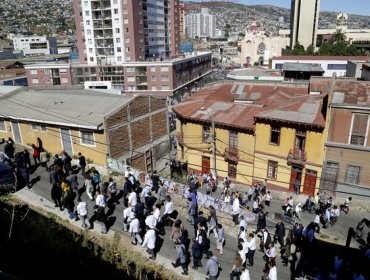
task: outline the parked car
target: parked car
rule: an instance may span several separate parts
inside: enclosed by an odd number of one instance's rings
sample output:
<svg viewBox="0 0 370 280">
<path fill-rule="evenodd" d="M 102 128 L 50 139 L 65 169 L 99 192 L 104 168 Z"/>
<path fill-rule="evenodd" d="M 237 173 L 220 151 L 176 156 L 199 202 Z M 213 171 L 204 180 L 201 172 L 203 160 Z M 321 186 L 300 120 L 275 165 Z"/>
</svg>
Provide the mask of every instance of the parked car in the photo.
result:
<svg viewBox="0 0 370 280">
<path fill-rule="evenodd" d="M 9 164 L 5 163 L 0 163 L 0 194 L 16 191 L 17 189 L 17 182 L 18 182 L 16 174 L 13 169 Z"/>
</svg>

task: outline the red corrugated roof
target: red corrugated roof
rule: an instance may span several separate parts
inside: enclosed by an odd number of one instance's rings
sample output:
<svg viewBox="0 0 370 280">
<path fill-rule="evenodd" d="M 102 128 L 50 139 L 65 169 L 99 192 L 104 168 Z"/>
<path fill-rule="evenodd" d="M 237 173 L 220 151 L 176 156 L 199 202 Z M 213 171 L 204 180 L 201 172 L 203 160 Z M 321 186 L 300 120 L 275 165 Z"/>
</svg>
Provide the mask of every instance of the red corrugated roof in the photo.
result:
<svg viewBox="0 0 370 280">
<path fill-rule="evenodd" d="M 308 86 L 295 86 L 293 87 L 284 85 L 278 86 L 271 85 L 229 84 L 209 88 L 203 89 L 188 99 L 174 107 L 173 111 L 182 118 L 197 122 L 209 122 L 213 121 L 217 124 L 244 129 L 254 129 L 256 117 L 266 119 L 280 120 L 286 122 L 301 123 L 323 127 L 325 126 L 325 121 L 321 113 L 323 95 L 308 95 Z"/>
<path fill-rule="evenodd" d="M 348 60 L 359 60 L 364 61 L 368 60 L 369 57 L 367 56 L 275 56 L 277 57 L 272 57 L 271 60 L 287 60 L 291 61 L 302 60 Z"/>
</svg>

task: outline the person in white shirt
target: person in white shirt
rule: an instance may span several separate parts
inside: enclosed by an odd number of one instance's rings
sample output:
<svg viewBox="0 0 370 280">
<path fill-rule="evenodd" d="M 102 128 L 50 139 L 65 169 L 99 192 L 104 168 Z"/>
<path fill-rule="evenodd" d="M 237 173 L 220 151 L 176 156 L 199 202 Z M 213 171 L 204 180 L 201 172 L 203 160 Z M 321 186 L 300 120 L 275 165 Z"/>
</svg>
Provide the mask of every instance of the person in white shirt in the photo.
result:
<svg viewBox="0 0 370 280">
<path fill-rule="evenodd" d="M 268 191 L 265 198 L 265 205 L 269 207 L 272 199 L 272 195 L 271 195 L 270 191 Z"/>
<path fill-rule="evenodd" d="M 247 220 L 246 222 L 245 218 L 243 214 L 240 218 L 239 225 L 239 230 L 241 227 L 245 227 L 243 228 L 247 229 Z"/>
<path fill-rule="evenodd" d="M 233 220 L 236 226 L 239 222 L 238 219 L 240 211 L 240 206 L 239 197 L 237 195 L 233 194 L 234 195 L 234 199 L 232 207 L 232 212 Z"/>
<path fill-rule="evenodd" d="M 256 241 L 255 237 L 253 233 L 250 233 L 249 236 L 249 240 L 247 242 L 248 250 L 248 254 L 247 258 L 250 266 L 253 266 L 254 260 L 254 255 L 256 248 Z"/>
<path fill-rule="evenodd" d="M 223 249 L 226 236 L 224 232 L 224 230 L 221 224 L 217 224 L 217 240 L 216 245 L 217 243 L 217 250 L 218 250 L 220 255 L 223 255 Z"/>
<path fill-rule="evenodd" d="M 165 224 L 169 226 L 172 226 L 173 223 L 171 219 L 172 218 L 172 214 L 174 210 L 173 203 L 171 200 L 171 198 L 168 194 L 166 197 L 165 209 L 163 213 L 163 216 Z"/>
<path fill-rule="evenodd" d="M 155 228 L 157 224 L 157 221 L 153 214 L 151 214 L 147 216 L 145 220 L 145 223 L 147 227 L 151 228 Z"/>
<path fill-rule="evenodd" d="M 268 279 L 271 280 L 275 280 L 279 279 L 277 277 L 277 270 L 276 266 L 275 261 L 270 261 L 268 264 L 269 271 L 268 274 Z"/>
<path fill-rule="evenodd" d="M 129 195 L 128 200 L 128 205 L 132 207 L 135 207 L 137 203 L 137 196 L 136 192 L 132 189 Z"/>
<path fill-rule="evenodd" d="M 82 201 L 77 205 L 77 213 L 82 223 L 81 226 L 83 228 L 90 228 L 91 225 L 90 224 L 89 220 L 87 216 L 88 214 L 87 203 Z"/>
<path fill-rule="evenodd" d="M 153 205 L 153 215 L 155 219 L 156 223 L 157 230 L 158 230 L 160 235 L 165 235 L 165 232 L 164 227 L 162 221 L 161 212 L 160 214 L 161 205 L 158 203 Z"/>
<path fill-rule="evenodd" d="M 276 257 L 276 253 L 275 249 L 274 244 L 272 241 L 269 245 L 269 249 L 266 252 L 265 256 L 265 260 L 267 261 L 271 259 L 275 259 Z"/>
<path fill-rule="evenodd" d="M 302 211 L 302 204 L 300 203 L 298 203 L 295 208 L 294 212 L 292 213 L 299 219 L 297 220 L 301 220 L 301 216 L 300 214 Z"/>
<path fill-rule="evenodd" d="M 243 245 L 239 243 L 238 248 L 239 252 L 238 250 L 238 253 L 240 256 L 242 260 L 242 264 L 244 267 L 246 260 L 246 255 L 243 249 Z"/>
<path fill-rule="evenodd" d="M 155 250 L 156 234 L 155 230 L 152 228 L 148 228 L 148 229 L 144 237 L 144 240 L 142 246 L 143 248 L 147 247 L 148 248 L 147 252 L 148 252 L 150 256 L 149 259 L 154 260 L 155 260 Z"/>
<path fill-rule="evenodd" d="M 246 236 L 246 232 L 244 227 L 240 227 L 239 232 L 238 230 L 237 240 L 242 239 L 245 241 L 247 240 Z"/>
<path fill-rule="evenodd" d="M 140 224 L 139 220 L 135 217 L 135 213 L 131 211 L 130 216 L 131 221 L 129 227 L 129 232 L 131 236 L 131 242 L 133 245 L 137 245 L 138 242 L 141 245 L 143 241 L 139 233 L 140 231 Z"/>
<path fill-rule="evenodd" d="M 130 171 L 130 167 L 127 167 L 125 171 L 125 177 L 128 178 L 131 170 Z"/>
<path fill-rule="evenodd" d="M 259 200 L 260 199 L 256 198 L 253 203 L 253 207 L 252 212 L 257 214 L 259 211 Z"/>
<path fill-rule="evenodd" d="M 246 268 L 242 267 L 241 270 L 242 273 L 241 274 L 239 279 L 242 280 L 250 280 L 250 276 L 249 272 Z"/>
<path fill-rule="evenodd" d="M 247 241 L 242 239 L 241 237 L 239 240 L 238 238 L 238 249 L 243 251 L 238 253 L 242 256 L 244 267 L 245 265 L 245 263 L 248 256 L 248 245 Z M 242 249 L 239 248 L 239 245 L 243 246 L 242 247 Z"/>
<path fill-rule="evenodd" d="M 97 195 L 95 201 L 97 206 L 105 208 L 106 206 L 106 200 L 104 195 L 100 193 L 99 189 L 98 191 L 97 189 L 96 194 Z"/>
<path fill-rule="evenodd" d="M 340 210 L 336 205 L 332 208 L 331 212 L 331 216 L 330 221 L 332 226 L 336 223 L 340 215 Z"/>
<path fill-rule="evenodd" d="M 91 201 L 95 200 L 93 199 L 93 195 L 92 190 L 93 192 L 93 186 L 92 184 L 90 175 L 86 174 L 85 176 L 85 180 L 84 185 L 86 189 L 86 192 Z"/>
<path fill-rule="evenodd" d="M 128 228 L 131 221 L 130 216 L 132 212 L 132 208 L 130 207 L 128 207 L 123 210 L 123 229 L 126 233 L 128 230 Z"/>
</svg>

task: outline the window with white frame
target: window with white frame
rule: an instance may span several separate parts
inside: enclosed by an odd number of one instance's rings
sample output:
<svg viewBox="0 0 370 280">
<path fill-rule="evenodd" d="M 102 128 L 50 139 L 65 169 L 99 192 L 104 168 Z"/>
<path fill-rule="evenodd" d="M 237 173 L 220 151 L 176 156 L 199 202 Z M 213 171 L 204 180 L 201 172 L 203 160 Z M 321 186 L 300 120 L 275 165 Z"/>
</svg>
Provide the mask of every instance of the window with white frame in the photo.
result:
<svg viewBox="0 0 370 280">
<path fill-rule="evenodd" d="M 156 71 L 156 67 L 155 66 L 151 66 L 150 70 L 151 68 L 151 72 L 155 72 Z"/>
<path fill-rule="evenodd" d="M 94 133 L 93 132 L 85 131 L 80 131 L 81 140 L 81 144 L 88 145 L 95 145 L 94 137 Z"/>
<path fill-rule="evenodd" d="M 34 84 L 38 84 L 39 82 L 40 81 L 36 78 L 32 78 L 32 83 Z"/>
<path fill-rule="evenodd" d="M 36 75 L 37 73 L 37 69 L 30 69 L 30 74 L 32 75 Z"/>
<path fill-rule="evenodd" d="M 131 66 L 127 66 L 127 72 L 134 72 L 135 71 L 135 67 Z"/>
<path fill-rule="evenodd" d="M 2 131 L 6 131 L 5 121 L 4 120 L 0 120 L 0 130 Z"/>
<path fill-rule="evenodd" d="M 153 91 L 156 91 L 157 89 L 155 85 L 153 85 L 152 88 Z"/>
<path fill-rule="evenodd" d="M 169 71 L 169 67 L 167 66 L 161 66 L 160 69 L 161 72 L 168 72 Z"/>
<path fill-rule="evenodd" d="M 161 87 L 162 90 L 169 90 L 169 86 L 163 85 Z"/>
<path fill-rule="evenodd" d="M 360 182 L 360 174 L 361 168 L 360 166 L 348 165 L 347 165 L 345 181 L 348 184 L 359 184 Z"/>
<path fill-rule="evenodd" d="M 167 76 L 161 76 L 161 81 L 168 81 L 169 79 L 169 77 Z"/>
<path fill-rule="evenodd" d="M 277 178 L 278 166 L 278 162 L 269 160 L 268 162 L 268 166 L 267 177 L 270 178 L 275 178 L 275 179 Z"/>
<path fill-rule="evenodd" d="M 42 132 L 46 132 L 47 128 L 46 125 L 40 125 L 40 129 Z"/>
<path fill-rule="evenodd" d="M 130 82 L 135 82 L 135 77 L 127 77 L 127 81 Z"/>
<path fill-rule="evenodd" d="M 353 114 L 353 117 L 351 131 L 350 143 L 351 145 L 355 145 L 364 146 L 366 143 L 367 137 L 368 119 L 368 115 L 364 114 Z"/>
</svg>

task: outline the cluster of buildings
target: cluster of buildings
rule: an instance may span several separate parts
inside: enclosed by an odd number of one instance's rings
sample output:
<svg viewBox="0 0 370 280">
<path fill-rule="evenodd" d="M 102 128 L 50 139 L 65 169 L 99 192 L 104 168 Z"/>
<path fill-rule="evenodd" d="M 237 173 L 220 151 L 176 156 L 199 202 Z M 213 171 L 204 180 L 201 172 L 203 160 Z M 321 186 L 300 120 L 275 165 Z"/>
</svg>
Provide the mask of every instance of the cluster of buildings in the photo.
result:
<svg viewBox="0 0 370 280">
<path fill-rule="evenodd" d="M 153 94 L 163 96 L 176 96 L 179 100 L 187 92 L 191 91 L 202 78 L 210 73 L 212 61 L 210 52 L 195 52 L 184 55 L 180 50 L 180 6 L 178 0 L 168 1 L 135 1 L 113 0 L 105 1 L 91 0 L 83 1 L 75 0 L 74 5 L 77 33 L 77 48 L 79 52 L 79 61 L 67 60 L 60 59 L 56 62 L 31 64 L 25 67 L 29 86 L 33 87 L 82 85 L 86 88 L 96 88 L 115 89 L 128 94 Z"/>
<path fill-rule="evenodd" d="M 334 35 L 339 29 L 351 44 L 359 48 L 370 49 L 370 29 L 352 29 L 348 28 L 348 15 L 344 13 L 337 14 L 336 28 L 328 29 L 319 29 L 318 24 L 320 5 L 320 0 L 293 0 L 291 8 L 291 20 L 290 29 L 279 29 L 279 36 L 271 36 L 265 32 L 264 28 L 258 28 L 255 22 L 251 23 L 247 30 L 244 38 L 239 42 L 240 50 L 240 62 L 242 66 L 247 67 L 255 64 L 267 66 L 270 58 L 282 56 L 287 49 L 293 49 L 297 43 L 303 45 L 305 49 L 310 45 L 318 49 L 322 44 L 334 42 Z"/>
<path fill-rule="evenodd" d="M 199 174 L 213 172 L 220 178 L 228 177 L 237 183 L 250 184 L 267 179 L 269 184 L 278 189 L 293 190 L 293 184 L 297 179 L 301 185 L 301 192 L 312 195 L 320 188 L 338 195 L 349 193 L 369 195 L 370 170 L 366 161 L 370 151 L 370 143 L 368 139 L 370 123 L 369 117 L 370 109 L 370 83 L 357 81 L 352 79 L 313 77 L 308 85 L 292 83 L 282 83 L 274 82 L 218 84 L 203 90 L 173 108 L 177 119 L 178 159 L 188 164 L 188 169 Z"/>
<path fill-rule="evenodd" d="M 74 9 L 77 32 L 77 48 L 80 55 L 78 61 L 68 57 L 49 62 L 31 63 L 26 65 L 8 64 L 0 68 L 1 79 L 14 68 L 21 68 L 28 84 L 28 88 L 2 87 L 0 91 L 2 100 L 6 108 L 0 112 L 0 137 L 11 137 L 18 143 L 29 145 L 39 136 L 44 141 L 46 150 L 53 154 L 64 150 L 73 155 L 82 152 L 88 158 L 98 164 L 104 165 L 109 161 L 122 162 L 143 170 L 151 171 L 159 159 L 168 152 L 170 136 L 170 111 L 168 105 L 173 102 L 180 101 L 198 85 L 212 70 L 211 52 L 195 52 L 184 55 L 180 50 L 179 0 L 159 0 L 137 1 L 115 0 L 74 0 Z M 31 56 L 44 52 L 45 55 L 53 50 L 49 37 L 19 37 L 14 36 L 14 46 Z M 12 85 L 17 85 L 17 77 L 13 78 Z M 9 80 L 2 83 L 11 85 Z"/>
</svg>

